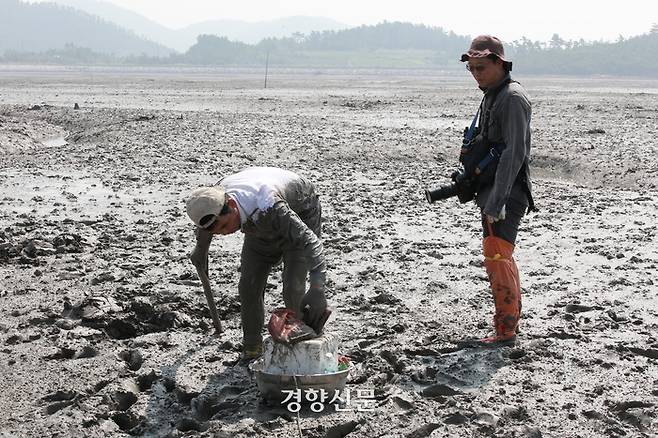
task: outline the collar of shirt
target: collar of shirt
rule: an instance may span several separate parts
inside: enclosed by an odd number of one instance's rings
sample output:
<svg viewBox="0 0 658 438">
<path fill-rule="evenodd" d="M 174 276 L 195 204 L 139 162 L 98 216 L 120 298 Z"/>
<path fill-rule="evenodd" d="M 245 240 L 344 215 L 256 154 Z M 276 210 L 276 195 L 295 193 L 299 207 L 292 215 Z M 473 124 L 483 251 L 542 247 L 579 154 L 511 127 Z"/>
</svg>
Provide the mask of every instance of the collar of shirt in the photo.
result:
<svg viewBox="0 0 658 438">
<path fill-rule="evenodd" d="M 239 215 L 240 217 L 240 221 L 241 225 L 244 225 L 247 220 L 247 215 L 240 203 L 237 199 L 233 198 L 230 198 L 234 200 L 238 208 Z"/>
<path fill-rule="evenodd" d="M 491 91 L 494 91 L 500 89 L 504 85 L 506 81 L 511 80 L 511 76 L 508 72 L 500 81 L 493 86 L 488 88 L 479 87 L 485 94 Z"/>
</svg>

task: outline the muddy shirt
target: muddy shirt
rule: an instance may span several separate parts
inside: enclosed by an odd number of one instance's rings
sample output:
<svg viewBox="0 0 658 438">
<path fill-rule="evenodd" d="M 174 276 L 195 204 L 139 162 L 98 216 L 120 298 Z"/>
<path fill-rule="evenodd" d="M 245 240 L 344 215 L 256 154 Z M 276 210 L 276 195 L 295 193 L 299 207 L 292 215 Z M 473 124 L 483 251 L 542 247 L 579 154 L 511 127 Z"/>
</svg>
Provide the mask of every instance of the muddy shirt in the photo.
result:
<svg viewBox="0 0 658 438">
<path fill-rule="evenodd" d="M 487 123 L 488 127 L 488 139 L 495 143 L 504 143 L 506 147 L 501 154 L 495 176 L 493 185 L 481 188 L 477 192 L 476 202 L 485 214 L 498 218 L 503 207 L 510 198 L 527 206 L 528 198 L 523 185 L 517 177 L 525 173 L 528 192 L 532 190 L 529 176 L 528 163 L 530 157 L 531 137 L 530 129 L 531 109 L 531 104 L 524 88 L 517 82 L 506 83 L 510 78 L 508 74 L 499 84 L 486 90 L 481 113 L 485 114 L 490 109 Z M 494 100 L 493 95 L 497 90 L 498 94 Z"/>
<path fill-rule="evenodd" d="M 224 178 L 218 184 L 224 187 L 227 195 L 237 202 L 240 214 L 241 232 L 257 238 L 271 245 L 279 247 L 283 250 L 302 250 L 306 256 L 307 267 L 310 272 L 325 269 L 323 246 L 315 231 L 310 229 L 303 219 L 310 218 L 319 210 L 318 197 L 312 183 L 293 172 L 273 167 L 253 167 Z"/>
</svg>

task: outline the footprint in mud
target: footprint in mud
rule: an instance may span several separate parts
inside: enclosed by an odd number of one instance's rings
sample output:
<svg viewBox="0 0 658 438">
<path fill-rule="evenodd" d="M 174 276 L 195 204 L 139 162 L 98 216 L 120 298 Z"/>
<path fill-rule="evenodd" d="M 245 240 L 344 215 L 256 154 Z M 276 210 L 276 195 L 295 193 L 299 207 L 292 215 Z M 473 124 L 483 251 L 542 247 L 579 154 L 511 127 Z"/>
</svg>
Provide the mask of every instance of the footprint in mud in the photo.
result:
<svg viewBox="0 0 658 438">
<path fill-rule="evenodd" d="M 122 340 L 133 338 L 137 336 L 137 331 L 134 325 L 131 323 L 122 319 L 116 318 L 109 321 L 106 328 L 106 332 L 110 338 Z"/>
<path fill-rule="evenodd" d="M 176 429 L 181 432 L 204 432 L 208 429 L 208 425 L 200 422 L 193 418 L 182 418 L 176 425 Z"/>
<path fill-rule="evenodd" d="M 486 384 L 505 363 L 504 351 L 500 349 L 466 349 L 437 356 L 426 357 L 422 360 L 426 365 L 414 373 L 413 380 L 420 384 L 431 385 L 423 390 L 423 395 L 430 397 L 437 395 L 453 395 L 461 391 L 467 392 L 478 388 Z"/>
<path fill-rule="evenodd" d="M 134 413 L 130 411 L 117 411 L 112 414 L 111 418 L 119 427 L 123 431 L 127 432 L 131 431 L 131 434 L 137 434 L 136 428 L 145 421 L 145 418 Z"/>
<path fill-rule="evenodd" d="M 238 411 L 242 405 L 239 401 L 231 400 L 233 401 L 219 401 L 211 397 L 204 397 L 206 396 L 197 399 L 197 403 L 194 404 L 193 409 L 198 419 L 208 420 L 220 413 L 224 416 L 226 415 L 230 415 Z"/>
<path fill-rule="evenodd" d="M 49 415 L 53 414 L 58 411 L 73 404 L 79 396 L 78 392 L 71 390 L 59 390 L 42 398 L 42 401 L 49 403 L 45 408 L 45 412 Z"/>
<path fill-rule="evenodd" d="M 198 419 L 203 420 L 209 420 L 220 412 L 224 415 L 229 415 L 237 411 L 243 405 L 239 400 L 238 396 L 244 392 L 246 388 L 228 385 L 223 387 L 216 393 L 204 393 L 192 400 L 191 405 L 193 411 Z"/>
</svg>

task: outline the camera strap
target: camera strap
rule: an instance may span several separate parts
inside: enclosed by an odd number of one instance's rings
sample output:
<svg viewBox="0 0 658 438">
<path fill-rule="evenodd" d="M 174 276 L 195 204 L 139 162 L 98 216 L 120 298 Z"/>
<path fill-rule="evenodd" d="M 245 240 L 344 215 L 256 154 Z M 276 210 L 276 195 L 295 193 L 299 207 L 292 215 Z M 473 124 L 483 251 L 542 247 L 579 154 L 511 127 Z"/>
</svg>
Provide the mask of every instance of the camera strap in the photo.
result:
<svg viewBox="0 0 658 438">
<path fill-rule="evenodd" d="M 465 146 L 472 141 L 475 136 L 475 132 L 481 109 L 484 102 L 484 96 L 474 117 L 470 126 L 466 131 L 464 135 L 464 144 Z"/>
</svg>

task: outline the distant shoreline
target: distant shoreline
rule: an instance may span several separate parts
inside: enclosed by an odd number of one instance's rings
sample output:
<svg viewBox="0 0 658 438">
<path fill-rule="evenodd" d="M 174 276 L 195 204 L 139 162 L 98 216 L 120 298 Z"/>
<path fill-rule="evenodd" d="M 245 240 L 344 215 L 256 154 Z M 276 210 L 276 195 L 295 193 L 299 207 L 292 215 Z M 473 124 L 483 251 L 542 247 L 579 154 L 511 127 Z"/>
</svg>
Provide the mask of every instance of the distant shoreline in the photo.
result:
<svg viewBox="0 0 658 438">
<path fill-rule="evenodd" d="M 13 73 L 34 74 L 87 73 L 91 74 L 108 75 L 116 74 L 123 75 L 174 75 L 185 74 L 202 76 L 207 75 L 233 75 L 264 76 L 264 67 L 248 66 L 207 66 L 183 64 L 159 65 L 95 65 L 32 64 L 0 63 L 0 75 L 9 75 Z M 418 68 L 414 67 L 400 68 L 389 67 L 385 68 L 359 67 L 348 68 L 344 67 L 304 67 L 270 66 L 268 75 L 273 78 L 277 75 L 296 76 L 319 76 L 323 75 L 336 76 L 401 76 L 420 76 L 455 79 L 468 78 L 459 64 L 455 69 L 437 68 Z M 529 78 L 533 80 L 551 79 L 567 81 L 571 80 L 606 81 L 625 81 L 652 82 L 653 86 L 648 88 L 655 88 L 655 77 L 644 76 L 611 75 L 595 74 L 585 75 L 567 74 L 563 75 L 553 74 L 540 74 L 519 72 L 513 71 L 513 76 L 519 78 Z M 647 88 L 647 84 L 642 84 L 637 87 Z"/>
</svg>

